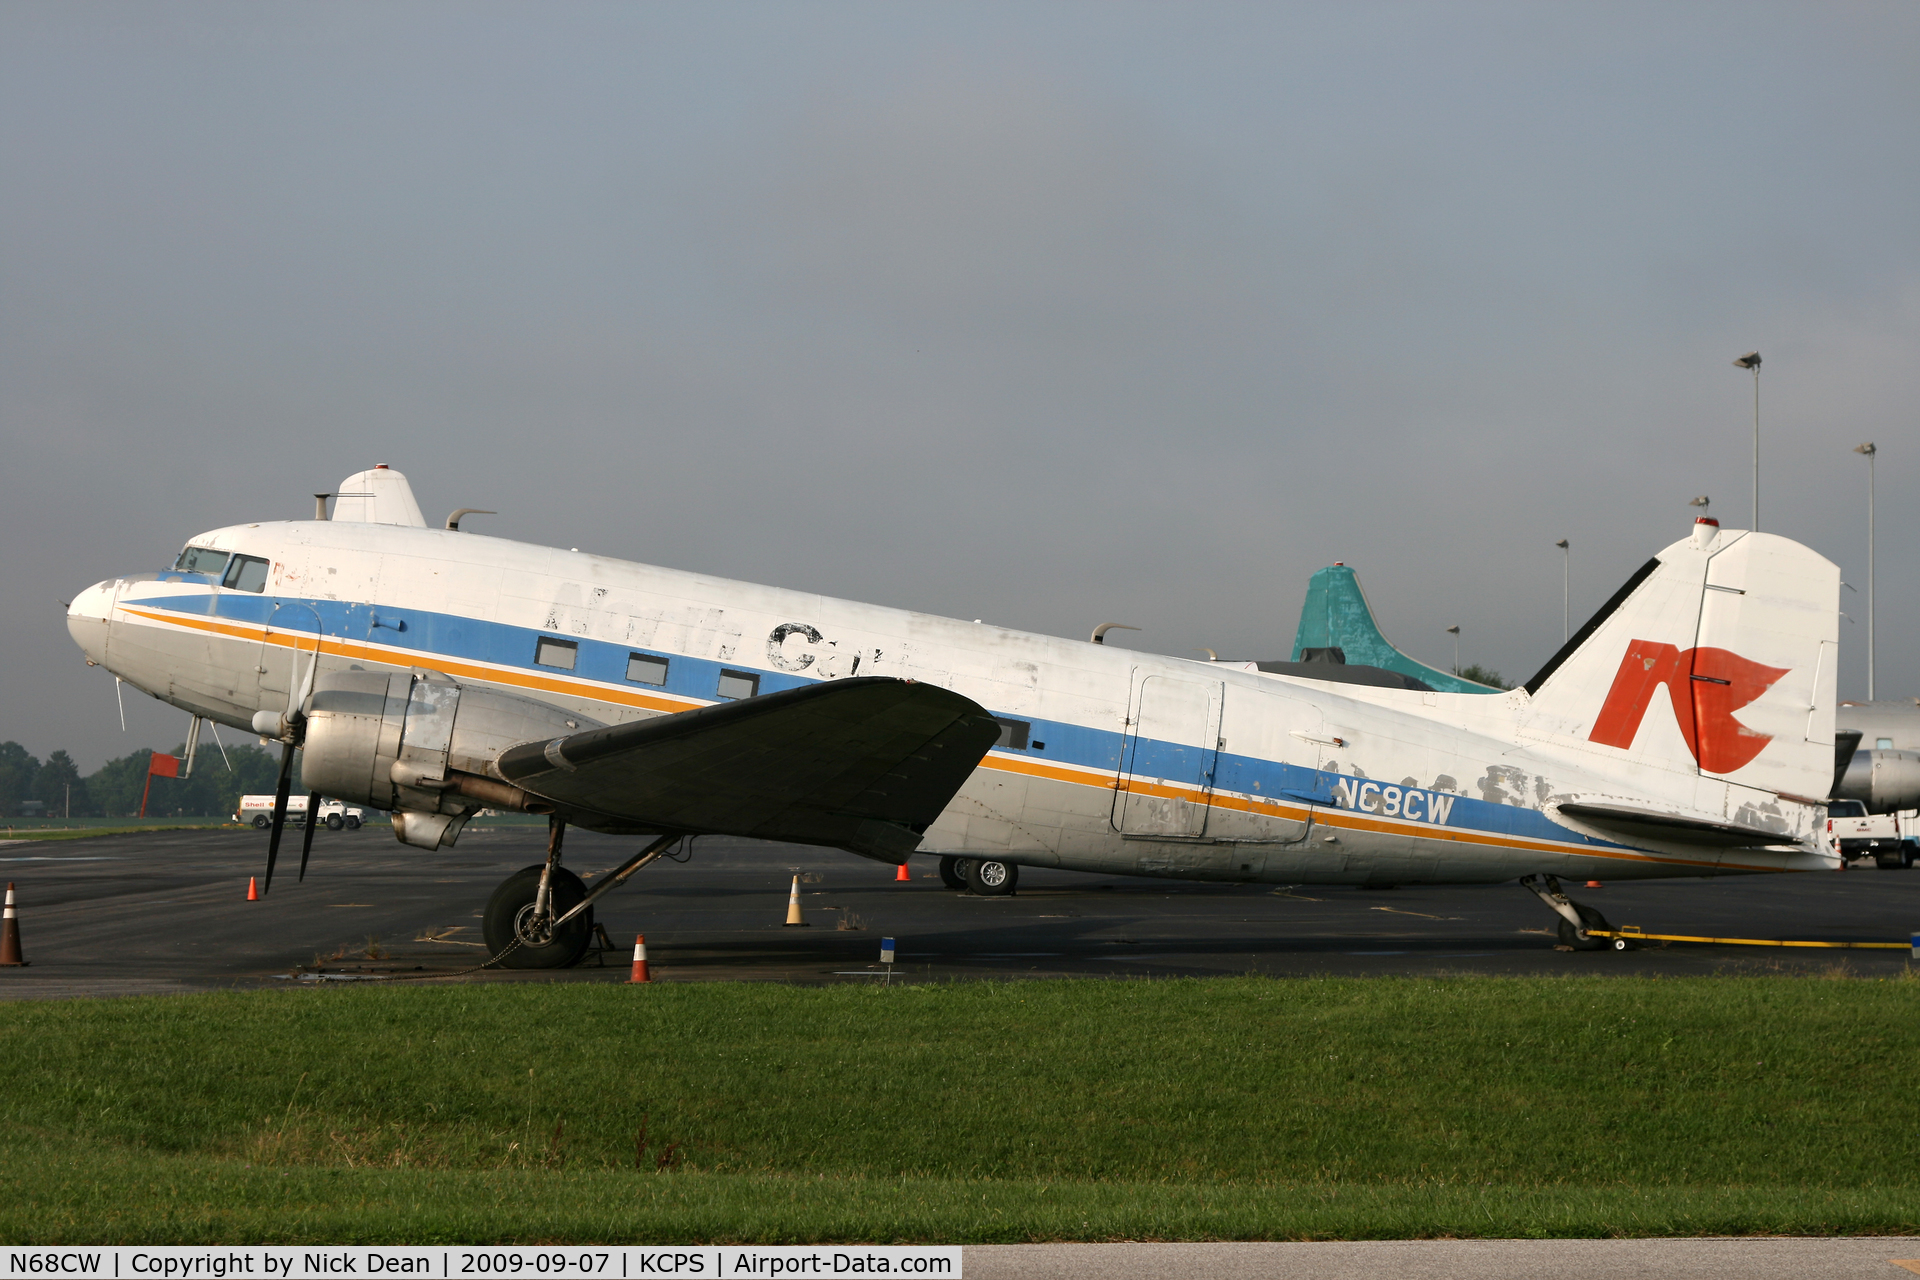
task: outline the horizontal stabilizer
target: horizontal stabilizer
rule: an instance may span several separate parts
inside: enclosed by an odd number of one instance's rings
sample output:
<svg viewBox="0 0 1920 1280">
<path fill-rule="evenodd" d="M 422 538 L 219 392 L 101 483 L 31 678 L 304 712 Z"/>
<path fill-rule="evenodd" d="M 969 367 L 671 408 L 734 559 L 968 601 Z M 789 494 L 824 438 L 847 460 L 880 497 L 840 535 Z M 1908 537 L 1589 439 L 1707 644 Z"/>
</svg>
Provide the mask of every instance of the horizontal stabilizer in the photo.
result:
<svg viewBox="0 0 1920 1280">
<path fill-rule="evenodd" d="M 500 776 L 531 793 L 634 830 L 730 835 L 836 847 L 893 862 L 903 861 L 997 739 L 1001 728 L 977 703 L 929 683 L 865 677 L 838 680 L 510 748 L 495 763 Z"/>
<path fill-rule="evenodd" d="M 1635 841 L 1656 841 L 1726 847 L 1758 847 L 1795 843 L 1789 834 L 1731 822 L 1709 820 L 1613 804 L 1564 803 L 1557 806 L 1559 813 L 1592 826 L 1616 832 Z"/>
</svg>

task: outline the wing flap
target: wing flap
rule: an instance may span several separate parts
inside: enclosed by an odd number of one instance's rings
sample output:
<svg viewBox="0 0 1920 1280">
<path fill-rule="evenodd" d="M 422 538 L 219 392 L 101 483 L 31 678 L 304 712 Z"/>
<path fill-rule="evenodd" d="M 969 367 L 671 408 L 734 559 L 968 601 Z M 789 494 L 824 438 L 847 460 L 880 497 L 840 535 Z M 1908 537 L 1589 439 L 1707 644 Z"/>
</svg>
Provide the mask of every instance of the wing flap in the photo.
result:
<svg viewBox="0 0 1920 1280">
<path fill-rule="evenodd" d="M 503 779 L 563 806 L 612 818 L 634 829 L 735 835 L 839 847 L 896 862 L 906 856 L 998 738 L 1000 727 L 976 702 L 936 686 L 886 678 L 850 678 L 510 748 L 494 765 Z"/>
</svg>

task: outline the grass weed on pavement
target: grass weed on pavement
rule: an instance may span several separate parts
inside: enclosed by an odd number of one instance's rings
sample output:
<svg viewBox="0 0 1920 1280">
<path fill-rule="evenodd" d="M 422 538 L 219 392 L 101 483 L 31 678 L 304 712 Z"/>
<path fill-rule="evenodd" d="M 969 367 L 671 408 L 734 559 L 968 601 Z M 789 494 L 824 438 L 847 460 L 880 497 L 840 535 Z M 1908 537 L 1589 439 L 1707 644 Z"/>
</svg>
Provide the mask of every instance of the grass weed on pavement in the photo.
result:
<svg viewBox="0 0 1920 1280">
<path fill-rule="evenodd" d="M 0 1234 L 10 1240 L 942 1240 L 1264 1238 L 1912 1231 L 1920 1222 L 1920 1104 L 1909 1081 L 1920 1042 L 1920 983 L 1776 977 L 1728 979 L 1372 979 L 1023 982 L 807 989 L 758 984 L 405 986 L 9 1005 L 1 1045 Z"/>
</svg>

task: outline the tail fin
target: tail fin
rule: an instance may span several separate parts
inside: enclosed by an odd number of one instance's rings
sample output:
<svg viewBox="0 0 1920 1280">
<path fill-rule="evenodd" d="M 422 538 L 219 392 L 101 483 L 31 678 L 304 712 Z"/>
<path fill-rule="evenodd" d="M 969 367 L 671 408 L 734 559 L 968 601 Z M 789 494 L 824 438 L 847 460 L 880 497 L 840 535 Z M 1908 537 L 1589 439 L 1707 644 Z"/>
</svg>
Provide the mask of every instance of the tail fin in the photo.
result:
<svg viewBox="0 0 1920 1280">
<path fill-rule="evenodd" d="M 1640 569 L 1525 687 L 1530 697 L 1525 736 L 1575 741 L 1585 749 L 1621 762 L 1710 777 L 1817 803 L 1828 794 L 1833 777 L 1839 574 L 1836 566 L 1803 545 L 1779 536 L 1728 529 L 1702 521 L 1692 538 L 1673 544 Z"/>
<path fill-rule="evenodd" d="M 1344 663 L 1376 667 L 1414 677 L 1438 692 L 1491 694 L 1501 691 L 1424 665 L 1397 650 L 1380 632 L 1354 570 L 1341 563 L 1316 571 L 1310 579 L 1301 614 L 1291 662 L 1309 661 L 1307 650 L 1334 648 L 1341 650 Z"/>
</svg>

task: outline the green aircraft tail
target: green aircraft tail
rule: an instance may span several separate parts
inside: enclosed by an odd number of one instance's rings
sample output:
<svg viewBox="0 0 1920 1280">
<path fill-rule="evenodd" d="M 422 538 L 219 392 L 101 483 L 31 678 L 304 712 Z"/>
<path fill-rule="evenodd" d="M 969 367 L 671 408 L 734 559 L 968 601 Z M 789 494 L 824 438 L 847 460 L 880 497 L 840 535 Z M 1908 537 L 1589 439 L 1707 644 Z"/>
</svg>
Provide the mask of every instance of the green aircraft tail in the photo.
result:
<svg viewBox="0 0 1920 1280">
<path fill-rule="evenodd" d="M 1334 655 L 1311 651 L 1338 650 L 1342 663 L 1376 667 L 1413 677 L 1441 692 L 1487 694 L 1501 691 L 1416 662 L 1393 646 L 1380 632 L 1353 568 L 1337 563 L 1312 574 L 1302 610 L 1291 661 L 1302 662 Z"/>
</svg>

